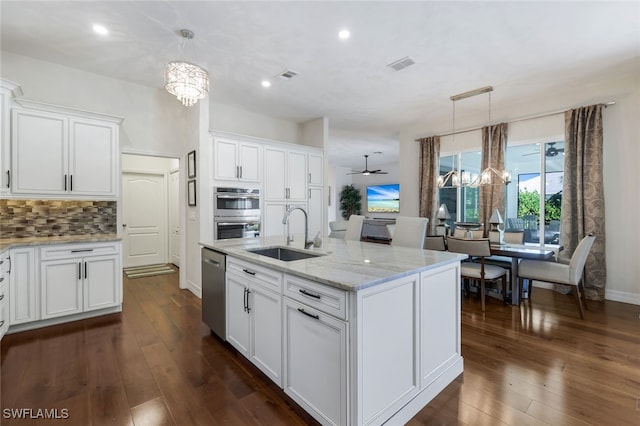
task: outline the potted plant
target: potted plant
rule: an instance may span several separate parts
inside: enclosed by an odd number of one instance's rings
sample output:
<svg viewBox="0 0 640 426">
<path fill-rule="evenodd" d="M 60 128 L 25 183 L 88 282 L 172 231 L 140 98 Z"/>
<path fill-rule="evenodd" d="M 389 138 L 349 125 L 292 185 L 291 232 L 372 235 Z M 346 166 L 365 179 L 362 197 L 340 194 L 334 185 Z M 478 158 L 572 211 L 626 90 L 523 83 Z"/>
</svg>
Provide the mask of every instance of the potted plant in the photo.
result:
<svg viewBox="0 0 640 426">
<path fill-rule="evenodd" d="M 342 217 L 347 220 L 353 214 L 357 215 L 361 214 L 361 201 L 362 197 L 360 193 L 359 189 L 353 185 L 345 185 L 342 190 L 340 194 L 340 208 L 342 211 Z"/>
</svg>

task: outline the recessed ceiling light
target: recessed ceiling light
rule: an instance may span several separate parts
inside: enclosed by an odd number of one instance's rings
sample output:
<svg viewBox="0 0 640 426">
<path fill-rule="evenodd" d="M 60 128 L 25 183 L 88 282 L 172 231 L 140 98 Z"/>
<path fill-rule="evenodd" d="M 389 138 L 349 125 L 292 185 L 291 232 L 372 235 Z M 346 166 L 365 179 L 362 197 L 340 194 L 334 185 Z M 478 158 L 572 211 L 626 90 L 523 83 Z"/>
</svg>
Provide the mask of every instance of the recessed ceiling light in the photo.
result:
<svg viewBox="0 0 640 426">
<path fill-rule="evenodd" d="M 271 85 L 270 81 L 266 80 L 263 80 L 261 83 L 262 86 L 266 88 L 270 87 Z"/>
<path fill-rule="evenodd" d="M 108 30 L 102 25 L 98 24 L 94 24 L 93 27 L 94 32 L 100 35 L 106 35 L 108 34 Z"/>
<path fill-rule="evenodd" d="M 338 35 L 340 39 L 342 39 L 344 40 L 349 38 L 350 36 L 350 31 L 345 29 L 343 30 L 341 30 Z"/>
</svg>

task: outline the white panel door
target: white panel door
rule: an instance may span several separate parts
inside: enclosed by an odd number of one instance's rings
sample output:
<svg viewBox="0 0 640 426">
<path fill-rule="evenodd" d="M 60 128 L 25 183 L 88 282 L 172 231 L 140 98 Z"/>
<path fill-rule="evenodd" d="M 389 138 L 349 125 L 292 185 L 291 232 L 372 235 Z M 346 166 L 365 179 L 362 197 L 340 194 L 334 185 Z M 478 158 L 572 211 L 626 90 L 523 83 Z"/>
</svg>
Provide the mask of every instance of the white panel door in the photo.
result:
<svg viewBox="0 0 640 426">
<path fill-rule="evenodd" d="M 170 171 L 169 178 L 169 231 L 170 235 L 169 239 L 170 255 L 170 262 L 179 268 L 180 264 L 180 226 L 179 203 L 179 170 Z"/>
<path fill-rule="evenodd" d="M 166 197 L 167 189 L 164 174 L 124 172 L 122 185 L 123 191 L 123 259 L 124 267 L 130 267 L 166 263 L 166 240 L 166 212 L 167 208 Z"/>
<path fill-rule="evenodd" d="M 39 286 L 38 273 L 36 269 L 36 252 L 34 247 L 10 249 L 10 286 L 9 291 L 10 309 L 10 325 L 40 320 L 39 303 L 40 301 L 38 292 Z"/>
<path fill-rule="evenodd" d="M 67 193 L 68 181 L 67 170 L 68 150 L 68 120 L 64 116 L 50 113 L 21 110 L 14 110 L 12 118 L 12 192 L 17 193 L 34 193 L 63 194 Z"/>
<path fill-rule="evenodd" d="M 286 179 L 286 151 L 282 149 L 273 147 L 266 147 L 264 152 L 265 158 L 264 194 L 264 200 L 281 200 L 285 199 L 287 194 L 286 187 L 287 184 Z"/>
<path fill-rule="evenodd" d="M 281 320 L 282 316 L 281 306 L 282 298 L 281 294 L 265 290 L 258 285 L 251 285 L 248 303 L 250 309 L 251 341 L 250 360 L 279 386 L 282 386 L 282 324 Z"/>
<path fill-rule="evenodd" d="M 288 175 L 289 199 L 293 201 L 306 201 L 307 195 L 307 182 L 308 178 L 307 169 L 307 154 L 303 152 L 298 152 L 290 151 L 288 154 Z"/>
<path fill-rule="evenodd" d="M 268 203 L 264 203 L 263 210 L 264 213 L 261 234 L 263 236 L 283 236 L 283 243 L 286 232 L 287 225 L 283 224 L 283 221 L 287 206 L 297 206 L 284 203 Z M 303 212 L 298 211 L 293 211 L 289 217 L 289 230 L 291 234 L 302 237 L 305 231 L 305 225 Z M 302 207 L 306 209 L 306 205 L 299 205 Z M 308 237 L 312 238 L 315 234 Z"/>
<path fill-rule="evenodd" d="M 319 232 L 321 238 L 325 238 L 324 225 L 324 206 L 323 204 L 324 198 L 323 194 L 324 192 L 322 187 L 310 187 L 308 191 L 309 195 L 308 207 L 309 223 L 309 234 L 310 238 L 314 238 Z"/>
<path fill-rule="evenodd" d="M 80 258 L 75 259 L 68 259 L 56 261 L 41 262 L 41 298 L 42 302 L 41 311 L 41 319 L 45 319 L 78 313 L 82 312 L 83 307 L 82 298 L 82 263 Z"/>
<path fill-rule="evenodd" d="M 248 359 L 249 355 L 250 333 L 250 317 L 247 311 L 247 297 L 248 283 L 246 279 L 237 277 L 231 273 L 227 273 L 226 278 L 226 325 L 227 333 L 226 340 Z"/>
<path fill-rule="evenodd" d="M 323 156 L 320 154 L 309 154 L 308 156 L 309 174 L 308 184 L 313 185 L 319 186 L 323 185 Z"/>
<path fill-rule="evenodd" d="M 94 257 L 88 257 L 83 259 L 83 274 L 84 286 L 83 291 L 84 297 L 83 299 L 84 311 L 88 311 L 98 309 L 119 305 L 122 301 L 120 290 L 121 288 L 121 270 L 119 262 L 119 256 L 98 256 Z"/>
<path fill-rule="evenodd" d="M 117 194 L 116 182 L 117 164 L 117 154 L 118 126 L 114 124 L 90 120 L 70 119 L 70 161 L 69 172 L 70 178 L 69 189 L 72 194 L 84 194 L 108 196 L 113 196 Z"/>
<path fill-rule="evenodd" d="M 215 179 L 228 180 L 237 180 L 239 176 L 237 152 L 237 148 L 238 142 L 236 141 L 216 138 L 215 140 L 214 163 L 215 167 L 214 169 Z"/>
<path fill-rule="evenodd" d="M 261 179 L 260 154 L 260 146 L 246 143 L 240 143 L 238 148 L 239 152 L 240 179 L 244 181 L 259 182 Z"/>
</svg>

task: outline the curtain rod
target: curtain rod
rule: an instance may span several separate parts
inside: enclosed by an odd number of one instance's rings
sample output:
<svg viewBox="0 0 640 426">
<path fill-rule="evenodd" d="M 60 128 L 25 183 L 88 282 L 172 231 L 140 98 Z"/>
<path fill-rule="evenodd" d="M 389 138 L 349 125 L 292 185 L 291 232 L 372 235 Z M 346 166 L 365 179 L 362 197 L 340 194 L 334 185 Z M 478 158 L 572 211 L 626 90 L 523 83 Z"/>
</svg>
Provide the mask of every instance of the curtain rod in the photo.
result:
<svg viewBox="0 0 640 426">
<path fill-rule="evenodd" d="M 567 111 L 567 109 L 562 109 L 564 110 L 560 110 L 527 116 L 514 119 L 508 122 L 509 124 L 517 122 L 523 121 L 555 115 L 563 113 Z M 439 136 L 441 137 L 455 135 L 480 130 L 486 126 L 477 127 L 462 129 L 457 131 L 440 134 L 434 136 Z M 614 100 L 598 104 L 606 108 L 615 105 L 616 103 Z M 420 139 L 417 139 L 415 141 L 419 143 Z"/>
</svg>

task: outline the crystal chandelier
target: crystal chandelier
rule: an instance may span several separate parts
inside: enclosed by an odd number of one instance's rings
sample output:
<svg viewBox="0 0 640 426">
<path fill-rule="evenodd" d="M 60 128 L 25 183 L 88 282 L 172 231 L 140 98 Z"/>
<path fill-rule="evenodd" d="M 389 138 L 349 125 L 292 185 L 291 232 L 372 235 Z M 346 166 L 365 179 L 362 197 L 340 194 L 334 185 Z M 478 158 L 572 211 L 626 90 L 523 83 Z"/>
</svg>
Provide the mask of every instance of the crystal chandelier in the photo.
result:
<svg viewBox="0 0 640 426">
<path fill-rule="evenodd" d="M 165 69 L 165 89 L 179 100 L 186 106 L 193 106 L 197 101 L 206 97 L 209 91 L 209 75 L 207 71 L 201 67 L 195 64 L 180 60 L 176 60 L 168 63 Z M 186 45 L 187 41 L 193 39 L 194 35 L 192 31 L 183 28 L 180 33 L 184 40 L 181 52 Z"/>
<path fill-rule="evenodd" d="M 479 175 L 473 174 L 467 171 L 458 172 L 453 164 L 452 170 L 443 175 L 438 177 L 437 184 L 440 189 L 447 186 L 452 187 L 476 187 L 497 184 L 509 184 L 511 181 L 511 174 L 507 171 L 500 171 L 490 166 L 491 162 L 491 152 L 489 152 L 489 166 L 483 170 Z M 491 85 L 449 97 L 453 102 L 453 129 L 451 134 L 453 139 L 452 145 L 455 145 L 455 102 L 459 100 L 485 93 L 489 93 L 489 123 L 491 120 L 491 93 L 494 89 Z M 491 140 L 491 125 L 489 124 L 489 140 Z"/>
</svg>

